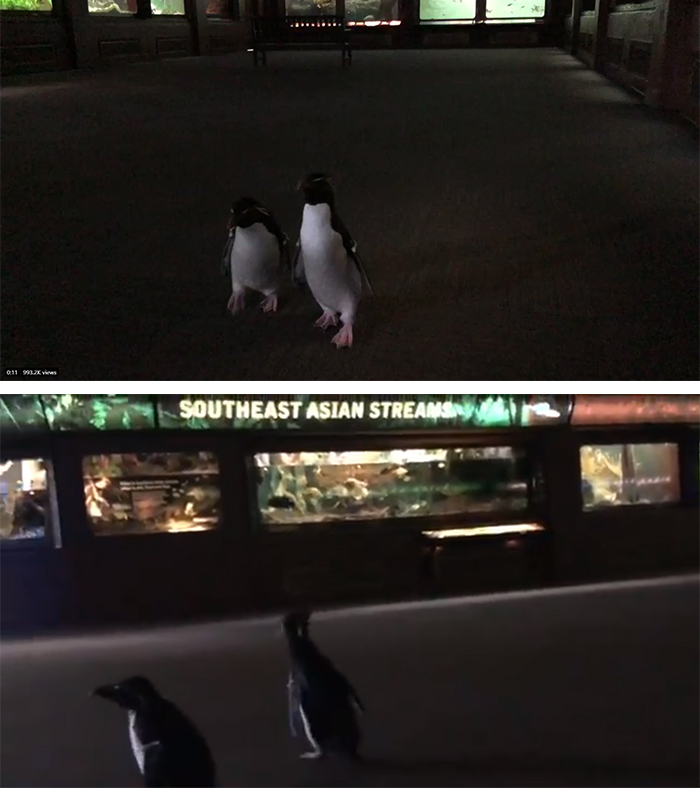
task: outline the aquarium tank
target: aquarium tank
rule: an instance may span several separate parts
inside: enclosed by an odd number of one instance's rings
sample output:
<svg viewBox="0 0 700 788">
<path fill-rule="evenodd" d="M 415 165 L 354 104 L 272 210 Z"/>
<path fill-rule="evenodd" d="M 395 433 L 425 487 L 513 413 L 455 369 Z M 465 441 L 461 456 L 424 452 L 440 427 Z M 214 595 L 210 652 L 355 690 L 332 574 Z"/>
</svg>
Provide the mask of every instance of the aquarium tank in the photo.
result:
<svg viewBox="0 0 700 788">
<path fill-rule="evenodd" d="M 220 496 L 218 459 L 213 454 L 205 452 L 187 453 L 163 452 L 96 455 L 83 457 L 83 470 L 85 505 L 93 532 L 98 536 L 206 531 L 217 527 L 220 519 Z"/>
<path fill-rule="evenodd" d="M 680 501 L 680 471 L 678 445 L 669 443 L 631 444 L 587 445 L 580 447 L 581 479 L 581 489 L 584 508 L 588 510 L 604 507 L 640 504 L 661 504 L 676 503 Z"/>
<path fill-rule="evenodd" d="M 398 0 L 346 0 L 345 5 L 345 19 L 350 22 L 360 23 L 386 21 L 389 21 L 398 19 Z"/>
<path fill-rule="evenodd" d="M 52 4 L 51 0 L 0 0 L 0 11 L 41 12 L 52 12 Z"/>
<path fill-rule="evenodd" d="M 486 14 L 486 18 L 497 19 L 519 19 L 540 18 L 544 16 L 546 7 L 545 0 L 487 0 Z"/>
<path fill-rule="evenodd" d="M 290 16 L 307 15 L 334 15 L 337 13 L 335 0 L 285 0 L 285 7 L 286 15 Z"/>
<path fill-rule="evenodd" d="M 476 15 L 476 0 L 420 0 L 420 20 L 426 21 L 473 20 Z"/>
<path fill-rule="evenodd" d="M 527 457 L 521 450 L 508 446 L 474 448 L 377 450 L 328 452 L 259 453 L 254 456 L 253 468 L 260 521 L 266 526 L 285 527 L 311 523 L 327 523 L 429 516 L 503 512 L 521 512 L 529 507 L 529 485 L 531 474 Z"/>
<path fill-rule="evenodd" d="M 123 14 L 132 15 L 136 13 L 138 9 L 136 0 L 88 0 L 88 9 L 90 13 L 103 14 L 111 14 L 116 15 Z M 151 0 L 151 10 L 154 15 L 185 15 L 184 0 Z"/>
</svg>

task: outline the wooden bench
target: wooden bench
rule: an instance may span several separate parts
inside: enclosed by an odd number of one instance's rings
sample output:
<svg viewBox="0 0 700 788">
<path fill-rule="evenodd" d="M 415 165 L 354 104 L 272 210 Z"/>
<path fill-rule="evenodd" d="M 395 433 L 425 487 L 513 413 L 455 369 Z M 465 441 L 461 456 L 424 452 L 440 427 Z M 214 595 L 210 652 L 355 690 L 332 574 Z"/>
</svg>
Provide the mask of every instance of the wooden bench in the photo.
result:
<svg viewBox="0 0 700 788">
<path fill-rule="evenodd" d="M 333 15 L 313 16 L 291 16 L 270 18 L 256 17 L 251 20 L 252 32 L 253 62 L 257 66 L 260 57 L 263 66 L 267 65 L 266 55 L 268 50 L 317 48 L 340 48 L 343 67 L 352 63 L 352 52 L 349 37 L 349 32 L 343 16 Z"/>
</svg>

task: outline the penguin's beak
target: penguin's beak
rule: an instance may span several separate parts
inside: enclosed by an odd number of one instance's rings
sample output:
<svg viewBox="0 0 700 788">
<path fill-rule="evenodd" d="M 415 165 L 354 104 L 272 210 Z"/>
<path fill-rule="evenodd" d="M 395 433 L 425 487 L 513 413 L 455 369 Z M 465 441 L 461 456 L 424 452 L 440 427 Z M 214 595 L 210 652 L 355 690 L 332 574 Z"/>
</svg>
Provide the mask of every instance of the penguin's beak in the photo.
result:
<svg viewBox="0 0 700 788">
<path fill-rule="evenodd" d="M 296 190 L 299 191 L 303 189 L 305 183 L 304 179 L 300 179 L 297 184 L 296 186 Z"/>
<path fill-rule="evenodd" d="M 93 696 L 111 700 L 116 700 L 118 696 L 118 688 L 114 685 L 102 685 L 93 690 L 92 695 Z"/>
<path fill-rule="evenodd" d="M 228 221 L 227 226 L 227 231 L 229 232 L 233 229 L 234 229 L 236 225 L 235 218 L 232 214 Z"/>
</svg>

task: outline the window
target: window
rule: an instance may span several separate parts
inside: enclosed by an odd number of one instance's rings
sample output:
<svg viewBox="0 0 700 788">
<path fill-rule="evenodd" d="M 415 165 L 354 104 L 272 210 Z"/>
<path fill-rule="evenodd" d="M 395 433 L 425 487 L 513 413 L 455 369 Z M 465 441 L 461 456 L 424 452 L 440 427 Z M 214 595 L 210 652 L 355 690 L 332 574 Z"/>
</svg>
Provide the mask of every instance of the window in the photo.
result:
<svg viewBox="0 0 700 788">
<path fill-rule="evenodd" d="M 137 4 L 136 0 L 88 0 L 88 9 L 89 13 L 117 15 L 121 14 L 134 15 L 137 11 Z"/>
<path fill-rule="evenodd" d="M 206 16 L 235 19 L 240 19 L 239 5 L 238 0 L 209 0 L 206 9 Z"/>
<path fill-rule="evenodd" d="M 10 460 L 0 463 L 0 537 L 2 541 L 18 540 L 43 539 L 52 532 L 52 507 L 50 497 L 47 460 L 33 459 Z"/>
<path fill-rule="evenodd" d="M 94 533 L 99 536 L 198 531 L 211 530 L 219 524 L 220 508 L 219 470 L 216 457 L 209 452 L 193 453 L 119 454 L 91 456 L 83 458 L 84 491 L 87 511 Z"/>
<path fill-rule="evenodd" d="M 608 506 L 672 503 L 680 501 L 679 454 L 677 444 L 659 443 L 655 444 L 625 444 L 582 446 L 580 450 L 583 508 L 588 510 Z"/>
<path fill-rule="evenodd" d="M 184 0 L 151 0 L 151 7 L 153 15 L 185 15 Z"/>
<path fill-rule="evenodd" d="M 292 16 L 301 15 L 332 15 L 336 14 L 336 4 L 335 0 L 285 0 L 286 15 Z"/>
<path fill-rule="evenodd" d="M 545 13 L 545 0 L 487 0 L 486 13 L 486 19 L 505 19 L 509 20 L 535 18 L 543 17 Z"/>
<path fill-rule="evenodd" d="M 372 23 L 384 21 L 398 20 L 398 0 L 346 0 L 345 5 L 345 17 L 348 22 L 363 23 Z"/>
<path fill-rule="evenodd" d="M 326 523 L 451 514 L 522 511 L 528 507 L 528 472 L 526 458 L 511 447 L 460 449 L 426 449 L 278 454 L 257 454 L 254 459 L 257 476 L 257 498 L 261 522 L 268 526 L 292 526 L 302 523 Z"/>
<path fill-rule="evenodd" d="M 467 20 L 471 20 L 475 18 L 476 14 L 476 0 L 420 0 L 420 21 L 439 21 L 443 22 Z"/>
<path fill-rule="evenodd" d="M 39 12 L 52 12 L 52 4 L 51 0 L 0 0 L 0 11 L 16 11 Z"/>
</svg>

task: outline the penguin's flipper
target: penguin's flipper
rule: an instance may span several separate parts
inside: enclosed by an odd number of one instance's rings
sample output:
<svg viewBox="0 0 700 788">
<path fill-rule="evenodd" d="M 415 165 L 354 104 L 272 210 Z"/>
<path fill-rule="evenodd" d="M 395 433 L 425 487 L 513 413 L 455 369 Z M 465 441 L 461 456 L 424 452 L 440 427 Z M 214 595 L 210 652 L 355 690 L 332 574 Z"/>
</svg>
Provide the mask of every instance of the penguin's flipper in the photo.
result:
<svg viewBox="0 0 700 788">
<path fill-rule="evenodd" d="M 374 296 L 374 291 L 365 267 L 361 260 L 357 251 L 357 245 L 355 244 L 353 251 L 349 254 L 358 269 L 370 295 Z"/>
<path fill-rule="evenodd" d="M 235 227 L 229 233 L 222 255 L 221 268 L 221 276 L 230 276 L 231 271 L 230 266 L 230 259 L 235 237 Z"/>
<path fill-rule="evenodd" d="M 297 737 L 298 733 L 297 722 L 299 718 L 300 709 L 298 692 L 292 679 L 290 678 L 288 685 L 288 699 L 289 721 L 290 731 L 293 737 Z"/>
<path fill-rule="evenodd" d="M 279 245 L 281 253 L 284 254 L 284 250 L 288 240 L 280 225 L 272 213 L 259 203 L 256 209 L 263 224 L 269 232 L 275 236 Z"/>
<path fill-rule="evenodd" d="M 374 295 L 374 291 L 365 268 L 358 254 L 356 242 L 340 219 L 335 211 L 332 211 L 331 218 L 331 225 L 334 230 L 341 235 L 343 245 L 348 255 L 352 260 L 358 269 L 370 295 Z"/>
<path fill-rule="evenodd" d="M 301 246 L 301 241 L 298 239 L 296 246 L 294 255 L 291 266 L 292 280 L 295 285 L 302 288 L 306 285 L 306 279 L 303 256 Z"/>
<path fill-rule="evenodd" d="M 144 756 L 144 767 L 143 772 L 144 782 L 145 788 L 165 788 L 172 784 L 168 766 L 166 762 L 164 749 L 159 741 L 153 741 L 143 746 Z"/>
</svg>

